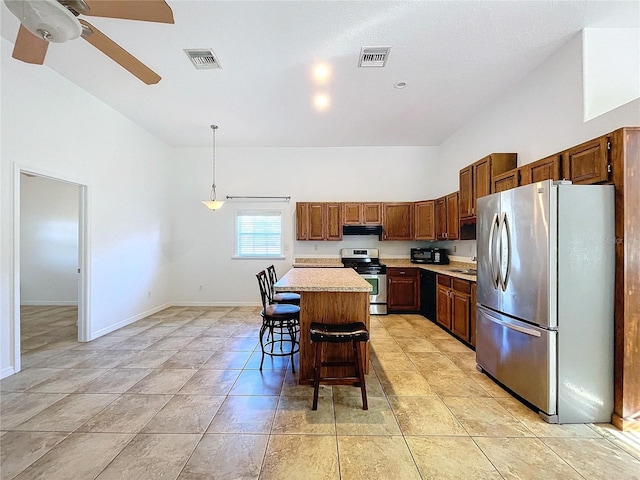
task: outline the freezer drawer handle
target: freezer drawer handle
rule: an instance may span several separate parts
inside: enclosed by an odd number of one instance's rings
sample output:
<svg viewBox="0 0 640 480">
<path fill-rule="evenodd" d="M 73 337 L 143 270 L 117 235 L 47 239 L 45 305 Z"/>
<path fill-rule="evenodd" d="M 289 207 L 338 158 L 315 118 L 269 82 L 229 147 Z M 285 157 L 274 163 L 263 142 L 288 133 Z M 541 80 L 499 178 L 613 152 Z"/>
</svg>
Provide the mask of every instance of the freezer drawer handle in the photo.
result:
<svg viewBox="0 0 640 480">
<path fill-rule="evenodd" d="M 528 335 L 537 337 L 541 337 L 541 333 L 536 330 L 511 324 L 500 320 L 490 316 L 486 317 L 493 322 L 505 327 L 519 332 Z"/>
</svg>

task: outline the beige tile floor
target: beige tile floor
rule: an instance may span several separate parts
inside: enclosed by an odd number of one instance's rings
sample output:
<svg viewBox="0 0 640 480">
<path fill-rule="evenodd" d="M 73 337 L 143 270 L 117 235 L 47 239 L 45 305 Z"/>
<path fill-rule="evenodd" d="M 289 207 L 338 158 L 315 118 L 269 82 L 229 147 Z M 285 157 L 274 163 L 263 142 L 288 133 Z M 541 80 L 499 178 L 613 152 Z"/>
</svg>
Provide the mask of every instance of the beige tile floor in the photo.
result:
<svg viewBox="0 0 640 480">
<path fill-rule="evenodd" d="M 200 308 L 172 307 L 84 345 L 76 342 L 75 310 L 67 307 L 24 307 L 22 329 L 23 371 L 0 381 L 1 479 L 183 479 L 450 479 L 640 479 L 640 434 L 618 432 L 610 425 L 550 425 L 475 369 L 474 352 L 419 315 L 390 315 L 371 318 L 371 371 L 368 378 L 369 411 L 362 411 L 357 387 L 323 387 L 317 412 L 311 410 L 312 387 L 298 385 L 285 359 L 268 359 L 262 373 L 258 369 L 260 359 L 257 332 L 261 321 L 257 308 Z"/>
</svg>

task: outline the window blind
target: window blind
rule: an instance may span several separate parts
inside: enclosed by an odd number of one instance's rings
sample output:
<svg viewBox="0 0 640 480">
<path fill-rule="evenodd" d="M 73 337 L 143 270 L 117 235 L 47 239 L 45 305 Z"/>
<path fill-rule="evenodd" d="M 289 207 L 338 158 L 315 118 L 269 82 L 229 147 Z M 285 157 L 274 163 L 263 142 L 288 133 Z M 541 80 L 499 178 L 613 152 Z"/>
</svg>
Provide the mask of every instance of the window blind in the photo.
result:
<svg viewBox="0 0 640 480">
<path fill-rule="evenodd" d="M 238 210 L 236 213 L 236 256 L 241 257 L 259 257 L 282 256 L 282 212 L 277 210 Z"/>
</svg>

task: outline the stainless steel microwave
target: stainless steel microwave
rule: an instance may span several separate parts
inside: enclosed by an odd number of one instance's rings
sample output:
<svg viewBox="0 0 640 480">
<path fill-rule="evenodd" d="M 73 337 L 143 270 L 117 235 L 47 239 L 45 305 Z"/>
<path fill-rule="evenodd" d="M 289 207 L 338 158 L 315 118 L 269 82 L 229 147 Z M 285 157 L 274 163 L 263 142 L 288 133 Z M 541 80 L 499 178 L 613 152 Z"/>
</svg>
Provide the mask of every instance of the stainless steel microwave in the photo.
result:
<svg viewBox="0 0 640 480">
<path fill-rule="evenodd" d="M 411 262 L 414 263 L 437 264 L 448 264 L 449 262 L 446 249 L 434 247 L 432 248 L 411 248 Z"/>
</svg>

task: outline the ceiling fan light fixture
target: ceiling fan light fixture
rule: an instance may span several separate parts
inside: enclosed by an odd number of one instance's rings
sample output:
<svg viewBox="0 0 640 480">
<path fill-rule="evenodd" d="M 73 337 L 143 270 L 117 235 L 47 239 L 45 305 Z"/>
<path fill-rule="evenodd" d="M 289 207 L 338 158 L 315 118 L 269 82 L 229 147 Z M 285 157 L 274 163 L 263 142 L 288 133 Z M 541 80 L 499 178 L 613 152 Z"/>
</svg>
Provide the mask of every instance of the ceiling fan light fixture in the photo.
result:
<svg viewBox="0 0 640 480">
<path fill-rule="evenodd" d="M 212 179 L 211 194 L 210 199 L 202 202 L 208 208 L 214 211 L 220 209 L 225 202 L 221 200 L 216 200 L 215 168 L 216 154 L 216 131 L 219 127 L 216 125 L 211 125 L 213 141 L 212 169 Z"/>
<path fill-rule="evenodd" d="M 50 42 L 61 43 L 77 38 L 82 34 L 82 28 L 80 22 L 68 9 L 55 0 L 35 0 L 31 1 L 17 0 L 5 0 L 5 3 L 9 9 L 31 33 Z"/>
</svg>

